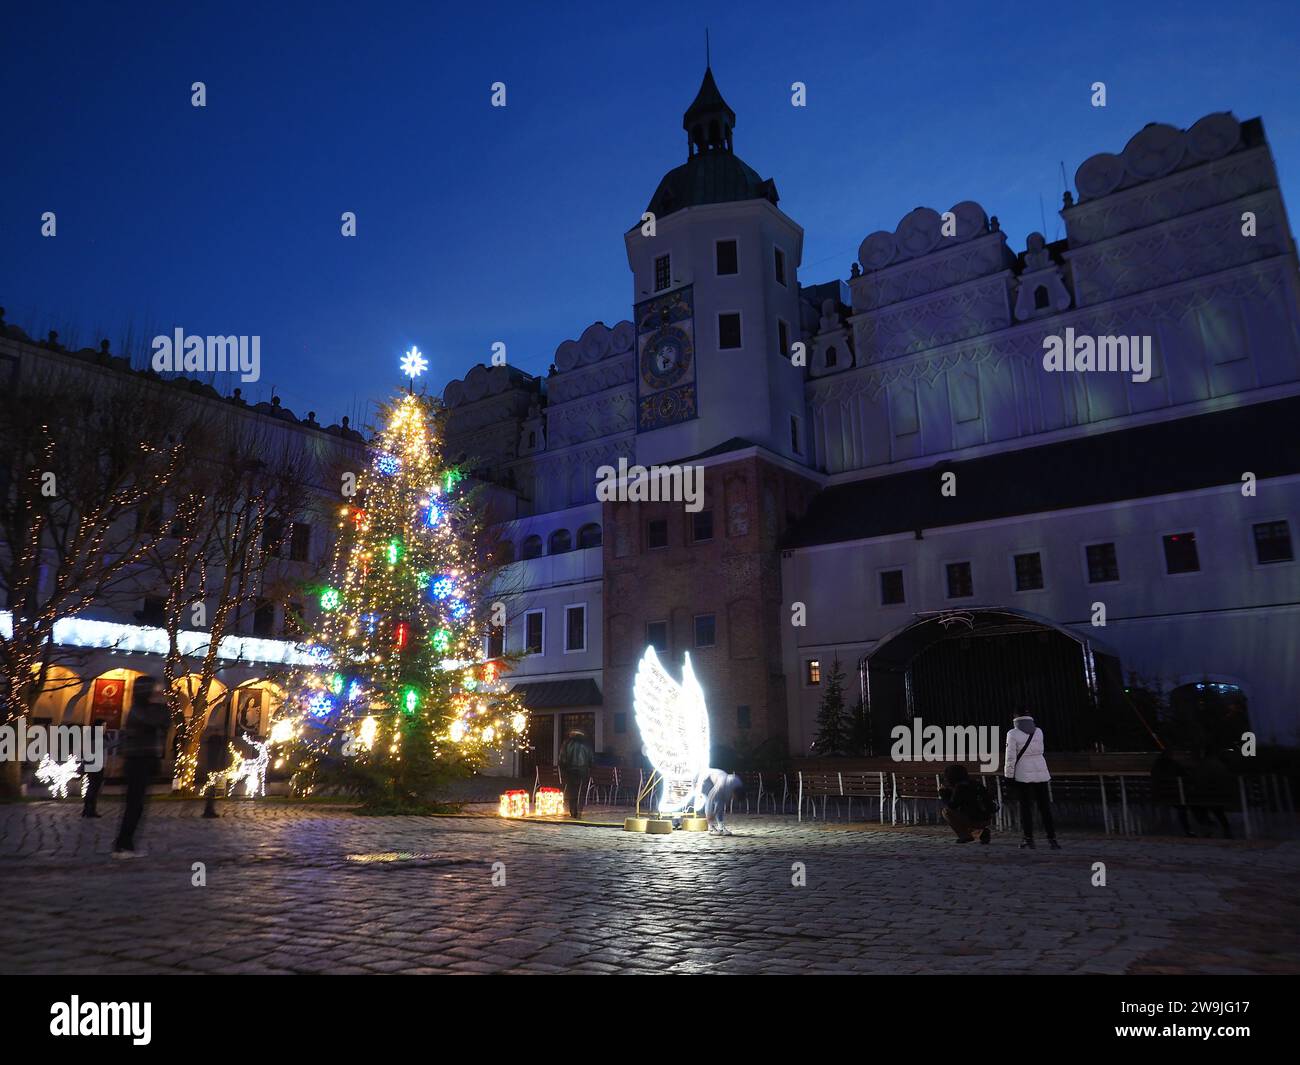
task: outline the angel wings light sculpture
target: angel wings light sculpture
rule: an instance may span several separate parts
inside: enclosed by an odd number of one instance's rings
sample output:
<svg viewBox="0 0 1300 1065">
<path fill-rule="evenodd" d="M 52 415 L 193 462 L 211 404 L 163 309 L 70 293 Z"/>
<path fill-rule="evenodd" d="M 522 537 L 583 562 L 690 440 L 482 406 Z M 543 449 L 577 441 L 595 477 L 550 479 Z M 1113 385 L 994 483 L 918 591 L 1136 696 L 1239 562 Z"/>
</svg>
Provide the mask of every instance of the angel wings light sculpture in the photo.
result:
<svg viewBox="0 0 1300 1065">
<path fill-rule="evenodd" d="M 665 784 L 659 806 L 660 813 L 673 813 L 683 810 L 699 792 L 701 778 L 708 768 L 710 747 L 708 714 L 703 692 L 694 674 L 688 652 L 685 657 L 680 684 L 663 668 L 653 647 L 648 645 L 639 665 L 634 683 L 634 713 L 646 754 Z"/>
</svg>

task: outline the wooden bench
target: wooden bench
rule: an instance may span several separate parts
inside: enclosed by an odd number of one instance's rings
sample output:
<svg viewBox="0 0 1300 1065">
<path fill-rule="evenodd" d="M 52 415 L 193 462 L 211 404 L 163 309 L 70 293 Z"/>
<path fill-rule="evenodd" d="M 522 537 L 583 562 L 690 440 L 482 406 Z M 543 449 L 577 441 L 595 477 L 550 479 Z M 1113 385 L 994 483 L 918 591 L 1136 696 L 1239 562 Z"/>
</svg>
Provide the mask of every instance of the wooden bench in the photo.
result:
<svg viewBox="0 0 1300 1065">
<path fill-rule="evenodd" d="M 836 797 L 838 813 L 838 800 L 843 794 L 839 772 L 809 772 L 799 771 L 798 778 L 797 811 L 800 822 L 805 801 L 810 802 L 813 816 L 816 812 L 816 799 L 821 798 L 823 802 L 822 819 L 826 818 L 827 804 L 829 797 Z"/>
<path fill-rule="evenodd" d="M 939 802 L 940 774 L 936 772 L 921 773 L 913 772 L 891 772 L 891 822 L 898 825 L 900 809 L 902 813 L 902 823 L 921 823 L 922 804 L 934 804 L 934 824 L 939 822 Z"/>
<path fill-rule="evenodd" d="M 852 819 L 853 798 L 860 799 L 868 813 L 872 802 L 877 803 L 879 820 L 883 823 L 884 819 L 887 785 L 887 778 L 885 773 L 878 771 L 860 771 L 839 773 L 842 794 L 847 800 L 848 818 Z"/>
</svg>

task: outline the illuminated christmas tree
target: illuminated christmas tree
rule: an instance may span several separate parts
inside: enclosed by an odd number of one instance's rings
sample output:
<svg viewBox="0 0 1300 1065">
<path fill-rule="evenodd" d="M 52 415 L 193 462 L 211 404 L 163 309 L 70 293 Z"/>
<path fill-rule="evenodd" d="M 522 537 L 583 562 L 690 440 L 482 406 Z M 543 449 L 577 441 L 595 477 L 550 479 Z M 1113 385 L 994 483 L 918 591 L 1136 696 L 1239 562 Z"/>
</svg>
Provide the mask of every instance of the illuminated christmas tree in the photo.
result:
<svg viewBox="0 0 1300 1065">
<path fill-rule="evenodd" d="M 321 667 L 301 672 L 292 688 L 298 746 L 293 756 L 295 790 L 302 794 L 330 786 L 355 791 L 376 805 L 428 803 L 440 782 L 483 766 L 495 752 L 522 743 L 528 721 L 521 705 L 501 681 L 502 662 L 484 659 L 490 604 L 482 601 L 490 575 L 480 563 L 481 518 L 460 470 L 441 462 L 435 406 L 426 397 L 407 392 L 383 410 L 383 428 L 374 440 L 368 470 L 357 478 L 357 493 L 341 508 L 336 549 L 327 584 L 318 589 L 319 625 L 307 643 Z M 403 365 L 412 376 L 419 372 L 409 354 Z"/>
</svg>

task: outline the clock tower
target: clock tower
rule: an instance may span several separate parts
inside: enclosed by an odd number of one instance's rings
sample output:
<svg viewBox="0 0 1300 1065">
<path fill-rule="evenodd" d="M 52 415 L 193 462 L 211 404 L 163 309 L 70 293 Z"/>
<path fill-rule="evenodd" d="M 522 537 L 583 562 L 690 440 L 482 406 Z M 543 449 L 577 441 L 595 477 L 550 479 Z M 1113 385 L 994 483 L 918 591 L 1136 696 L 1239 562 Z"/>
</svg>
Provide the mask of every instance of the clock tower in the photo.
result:
<svg viewBox="0 0 1300 1065">
<path fill-rule="evenodd" d="M 710 68 L 706 70 L 699 91 L 682 118 L 688 145 L 688 160 L 663 176 L 640 221 L 624 235 L 634 286 L 637 369 L 637 461 L 644 464 L 676 462 L 733 440 L 743 440 L 800 463 L 806 463 L 804 371 L 791 364 L 791 345 L 800 340 L 797 271 L 802 251 L 802 229 L 779 209 L 776 187 L 736 157 L 732 143 L 736 116 L 719 91 Z"/>
</svg>

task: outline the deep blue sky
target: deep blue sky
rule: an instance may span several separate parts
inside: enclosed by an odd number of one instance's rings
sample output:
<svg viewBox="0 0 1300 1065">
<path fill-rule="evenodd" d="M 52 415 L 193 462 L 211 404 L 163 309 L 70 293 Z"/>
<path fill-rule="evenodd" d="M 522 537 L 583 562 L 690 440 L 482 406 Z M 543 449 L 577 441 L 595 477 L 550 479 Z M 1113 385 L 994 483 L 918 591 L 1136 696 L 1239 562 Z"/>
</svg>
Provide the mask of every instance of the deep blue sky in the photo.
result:
<svg viewBox="0 0 1300 1065">
<path fill-rule="evenodd" d="M 805 228 L 804 283 L 844 276 L 862 238 L 921 204 L 941 209 L 972 198 L 998 217 L 1017 251 L 1046 211 L 1048 239 L 1058 236 L 1061 179 L 1095 151 L 1120 151 L 1131 134 L 1156 119 L 1185 127 L 1213 109 L 1263 117 L 1292 213 L 1300 211 L 1300 3 L 1270 2 L 907 3 L 581 3 L 383 4 L 64 4 L 47 2 L 7 9 L 0 75 L 0 300 L 10 321 L 41 335 L 52 327 L 81 343 L 166 331 L 262 335 L 264 379 L 245 393 L 263 399 L 273 386 L 291 408 L 329 422 L 398 385 L 397 356 L 414 341 L 431 359 L 433 388 L 489 357 L 492 342 L 505 341 L 512 364 L 544 373 L 557 345 L 599 318 L 611 324 L 629 315 L 632 292 L 621 236 L 638 218 L 662 174 L 686 159 L 681 117 L 704 72 L 704 26 L 711 28 L 714 75 L 737 116 L 737 154 L 778 185 L 782 209 Z M 357 211 L 359 237 L 341 238 L 339 215 Z M 489 107 L 491 82 L 507 83 L 508 107 Z M 809 107 L 791 107 L 789 85 L 807 82 Z M 1108 107 L 1089 106 L 1089 85 L 1107 82 Z M 190 107 L 190 84 L 207 82 L 207 109 Z M 58 237 L 39 237 L 44 210 L 57 211 Z"/>
</svg>

